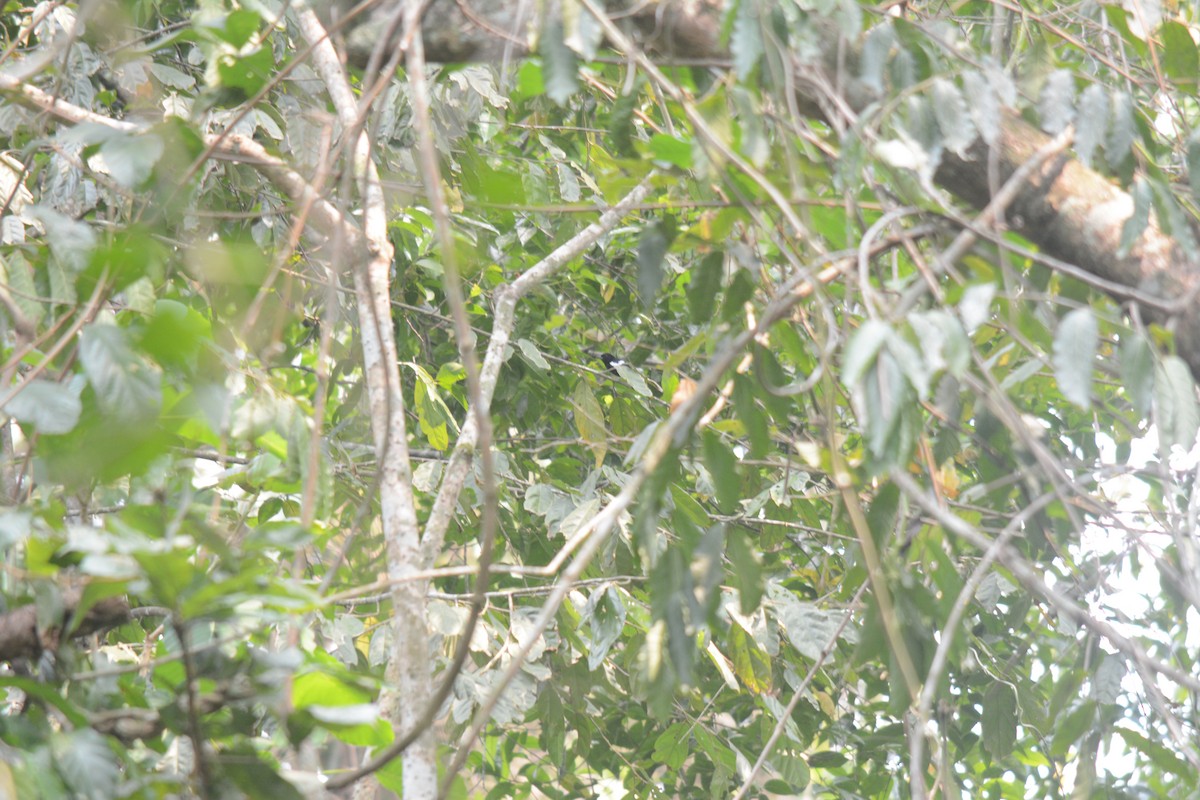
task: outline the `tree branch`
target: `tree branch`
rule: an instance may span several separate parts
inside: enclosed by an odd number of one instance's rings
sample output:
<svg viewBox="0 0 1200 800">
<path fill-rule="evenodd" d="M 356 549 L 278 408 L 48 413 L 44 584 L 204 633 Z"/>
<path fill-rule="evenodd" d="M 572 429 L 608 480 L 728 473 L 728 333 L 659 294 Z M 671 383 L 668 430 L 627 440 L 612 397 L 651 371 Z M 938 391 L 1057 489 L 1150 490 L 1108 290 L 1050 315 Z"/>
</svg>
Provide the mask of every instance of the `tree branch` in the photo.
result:
<svg viewBox="0 0 1200 800">
<path fill-rule="evenodd" d="M 56 648 L 63 631 L 63 624 L 41 629 L 37 626 L 37 608 L 33 603 L 0 615 L 0 662 L 34 658 L 44 650 Z M 85 611 L 82 619 L 73 627 L 72 636 L 86 636 L 103 629 L 123 624 L 130 620 L 130 607 L 125 596 L 115 596 L 99 600 Z M 64 623 L 69 622 L 79 606 L 83 595 L 82 589 L 70 589 L 63 592 Z"/>
<path fill-rule="evenodd" d="M 518 301 L 532 289 L 550 278 L 569 262 L 580 255 L 611 230 L 651 192 L 653 172 L 597 219 L 507 285 L 496 289 L 494 295 L 494 315 L 491 336 L 480 373 L 480 403 L 488 411 L 515 322 L 515 311 Z M 444 475 L 441 486 L 425 528 L 422 546 L 424 567 L 430 567 L 439 555 L 461 491 L 472 462 L 478 435 L 478 428 L 473 415 L 465 420 Z"/>
</svg>

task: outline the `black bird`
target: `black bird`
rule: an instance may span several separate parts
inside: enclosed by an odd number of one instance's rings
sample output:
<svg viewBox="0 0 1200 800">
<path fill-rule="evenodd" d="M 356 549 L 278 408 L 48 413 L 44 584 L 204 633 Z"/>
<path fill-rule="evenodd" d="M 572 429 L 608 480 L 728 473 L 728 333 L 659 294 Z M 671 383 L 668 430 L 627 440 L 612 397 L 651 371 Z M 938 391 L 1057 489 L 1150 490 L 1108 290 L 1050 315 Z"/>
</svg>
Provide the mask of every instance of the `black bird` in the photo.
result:
<svg viewBox="0 0 1200 800">
<path fill-rule="evenodd" d="M 627 363 L 624 359 L 607 352 L 602 352 L 599 356 L 608 371 L 613 374 L 617 374 L 617 367 Z"/>
</svg>

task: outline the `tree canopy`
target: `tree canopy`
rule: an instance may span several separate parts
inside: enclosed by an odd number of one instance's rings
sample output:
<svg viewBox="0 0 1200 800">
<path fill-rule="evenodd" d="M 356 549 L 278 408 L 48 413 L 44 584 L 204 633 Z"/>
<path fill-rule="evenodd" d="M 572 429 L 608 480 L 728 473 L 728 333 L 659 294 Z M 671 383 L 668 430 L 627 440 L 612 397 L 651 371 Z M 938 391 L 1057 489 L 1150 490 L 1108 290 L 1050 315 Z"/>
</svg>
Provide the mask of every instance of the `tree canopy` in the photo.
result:
<svg viewBox="0 0 1200 800">
<path fill-rule="evenodd" d="M 1199 798 L 1200 448 L 1200 299 L 1195 194 L 1200 187 L 1200 8 L 1180 3 L 818 0 L 363 2 L 7 2 L 0 18 L 0 553 L 0 797 L 811 798 Z"/>
</svg>

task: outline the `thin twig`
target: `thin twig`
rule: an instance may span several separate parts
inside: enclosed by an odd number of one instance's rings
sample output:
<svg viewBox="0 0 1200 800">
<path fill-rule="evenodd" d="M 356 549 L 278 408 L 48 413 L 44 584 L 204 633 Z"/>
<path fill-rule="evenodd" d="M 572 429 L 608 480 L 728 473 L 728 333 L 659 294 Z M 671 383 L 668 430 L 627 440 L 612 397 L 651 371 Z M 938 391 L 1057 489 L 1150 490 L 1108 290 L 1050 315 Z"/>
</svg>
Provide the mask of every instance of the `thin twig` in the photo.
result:
<svg viewBox="0 0 1200 800">
<path fill-rule="evenodd" d="M 824 665 L 851 619 L 868 585 L 865 581 L 859 587 L 851 601 L 840 623 L 830 636 L 799 685 L 794 688 L 792 697 L 778 718 L 771 734 L 761 749 L 758 757 L 737 792 L 733 795 L 732 800 L 743 800 L 776 744 L 782 736 L 788 722 L 792 721 L 792 715 L 797 705 L 805 695 L 804 691 Z"/>
</svg>

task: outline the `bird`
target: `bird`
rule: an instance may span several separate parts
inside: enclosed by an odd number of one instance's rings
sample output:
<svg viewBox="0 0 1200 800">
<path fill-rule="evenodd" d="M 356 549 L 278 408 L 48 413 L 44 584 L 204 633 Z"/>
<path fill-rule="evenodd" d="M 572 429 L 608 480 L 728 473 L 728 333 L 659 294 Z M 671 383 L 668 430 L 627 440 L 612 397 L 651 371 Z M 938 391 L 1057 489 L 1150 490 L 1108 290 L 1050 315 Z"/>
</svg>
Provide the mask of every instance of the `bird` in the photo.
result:
<svg viewBox="0 0 1200 800">
<path fill-rule="evenodd" d="M 602 352 L 598 356 L 604 364 L 606 368 L 610 373 L 617 374 L 617 368 L 627 364 L 625 359 L 608 352 Z"/>
</svg>

